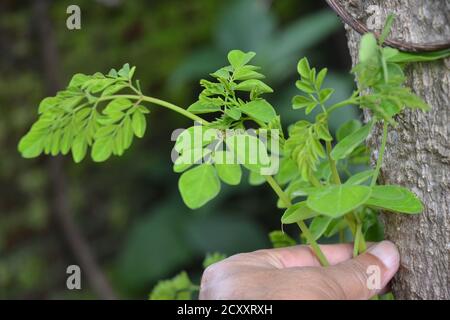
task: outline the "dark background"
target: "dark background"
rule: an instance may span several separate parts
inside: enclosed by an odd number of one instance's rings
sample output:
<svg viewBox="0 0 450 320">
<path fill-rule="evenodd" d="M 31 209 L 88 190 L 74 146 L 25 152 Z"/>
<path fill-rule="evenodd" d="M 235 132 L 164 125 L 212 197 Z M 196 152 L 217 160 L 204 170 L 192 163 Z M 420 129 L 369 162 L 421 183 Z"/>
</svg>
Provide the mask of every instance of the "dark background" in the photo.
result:
<svg viewBox="0 0 450 320">
<path fill-rule="evenodd" d="M 145 299 L 157 280 L 173 276 L 182 270 L 188 271 L 194 281 L 198 281 L 202 271 L 201 263 L 205 253 L 218 251 L 230 254 L 271 246 L 266 233 L 280 228 L 280 211 L 276 207 L 276 198 L 268 186 L 252 187 L 245 180 L 237 187 L 223 187 L 220 196 L 200 210 L 192 211 L 183 204 L 177 189 L 178 174 L 172 172 L 170 153 L 173 144 L 170 140 L 172 130 L 192 125 L 189 121 L 160 108 L 152 108 L 146 136 L 134 142 L 130 150 L 121 158 L 115 157 L 102 164 L 95 164 L 88 158 L 76 166 L 70 157 L 22 159 L 17 151 L 17 143 L 36 118 L 39 101 L 65 85 L 74 73 L 107 72 L 111 67 L 120 68 L 126 61 L 137 67 L 136 78 L 141 80 L 143 93 L 186 107 L 195 101 L 200 89 L 197 81 L 227 63 L 226 54 L 230 49 L 252 50 L 258 53 L 254 63 L 261 66 L 268 83 L 277 91 L 269 99 L 281 115 L 285 126 L 303 117 L 303 111 L 291 111 L 290 99 L 295 94 L 296 64 L 301 57 L 308 56 L 312 65 L 329 68 L 328 86 L 336 88 L 335 99 L 347 97 L 353 86 L 343 25 L 323 1 L 273 0 L 244 0 L 226 1 L 212 0 L 130 1 L 113 0 L 81 1 L 25 1 L 1 0 L 0 8 L 0 299 L 59 299 L 120 297 Z M 82 291 L 66 289 L 66 267 L 72 264 L 82 265 Z M 67 6 L 74 3 L 81 7 L 81 30 L 67 30 Z M 332 119 L 332 129 L 345 120 L 359 115 L 356 110 L 348 108 Z"/>
</svg>

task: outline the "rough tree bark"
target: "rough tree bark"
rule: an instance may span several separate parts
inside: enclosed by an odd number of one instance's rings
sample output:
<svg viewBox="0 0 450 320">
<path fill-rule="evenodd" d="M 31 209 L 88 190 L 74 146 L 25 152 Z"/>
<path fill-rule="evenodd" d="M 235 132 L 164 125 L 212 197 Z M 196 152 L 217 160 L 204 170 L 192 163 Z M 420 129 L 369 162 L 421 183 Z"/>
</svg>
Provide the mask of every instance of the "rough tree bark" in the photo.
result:
<svg viewBox="0 0 450 320">
<path fill-rule="evenodd" d="M 392 284 L 394 294 L 397 299 L 450 299 L 449 276 L 450 226 L 450 150 L 449 123 L 450 61 L 414 64 L 407 68 L 408 85 L 432 107 L 431 112 L 407 111 L 397 118 L 398 126 L 389 133 L 385 159 L 380 179 L 384 184 L 398 184 L 412 189 L 424 202 L 426 208 L 422 214 L 411 216 L 385 213 L 382 218 L 385 224 L 386 237 L 398 245 L 401 256 L 401 267 Z M 450 2 L 446 0 L 438 1 L 408 0 L 376 0 L 352 1 L 340 0 L 341 5 L 356 18 L 364 23 L 376 21 L 373 16 L 379 14 L 382 22 L 389 13 L 394 13 L 396 17 L 390 37 L 413 43 L 443 42 L 450 40 Z M 347 26 L 348 44 L 353 61 L 356 64 L 358 46 L 360 35 Z M 369 140 L 375 157 L 380 142 L 381 131 L 379 127 Z"/>
</svg>

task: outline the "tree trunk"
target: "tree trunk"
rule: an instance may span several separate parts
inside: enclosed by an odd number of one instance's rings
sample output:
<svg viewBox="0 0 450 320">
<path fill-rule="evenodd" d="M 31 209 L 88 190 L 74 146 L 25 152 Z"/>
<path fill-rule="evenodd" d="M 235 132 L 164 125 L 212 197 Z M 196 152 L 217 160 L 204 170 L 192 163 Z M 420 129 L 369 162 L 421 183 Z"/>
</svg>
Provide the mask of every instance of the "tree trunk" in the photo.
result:
<svg viewBox="0 0 450 320">
<path fill-rule="evenodd" d="M 419 215 L 404 215 L 389 213 L 383 214 L 386 238 L 397 244 L 401 255 L 401 267 L 392 284 L 392 289 L 396 299 L 450 299 L 449 279 L 450 223 L 450 165 L 449 108 L 450 82 L 449 58 L 445 61 L 412 64 L 407 69 L 407 84 L 432 107 L 432 111 L 426 113 L 419 111 L 405 111 L 396 119 L 398 126 L 390 131 L 380 179 L 384 184 L 398 184 L 409 188 L 420 197 L 425 205 L 425 211 Z M 389 38 L 415 43 L 445 42 L 450 40 L 450 1 L 398 0 L 376 0 L 352 1 L 340 0 L 339 2 L 353 17 L 370 26 L 380 17 L 382 24 L 389 13 L 397 15 Z M 347 25 L 348 44 L 353 62 L 356 63 L 358 46 L 360 35 Z M 372 148 L 374 158 L 380 145 L 381 131 L 378 127 L 369 139 L 369 144 Z"/>
</svg>

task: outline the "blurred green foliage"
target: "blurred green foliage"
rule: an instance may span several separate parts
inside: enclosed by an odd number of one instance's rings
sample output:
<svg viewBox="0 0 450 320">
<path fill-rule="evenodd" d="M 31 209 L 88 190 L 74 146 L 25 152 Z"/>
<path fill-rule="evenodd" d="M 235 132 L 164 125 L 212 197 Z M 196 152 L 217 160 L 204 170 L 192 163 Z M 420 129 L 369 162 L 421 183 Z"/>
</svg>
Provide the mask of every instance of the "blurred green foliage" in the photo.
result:
<svg viewBox="0 0 450 320">
<path fill-rule="evenodd" d="M 327 86 L 336 88 L 335 100 L 341 99 L 350 94 L 353 85 L 350 77 L 338 70 L 348 70 L 347 52 L 336 53 L 336 36 L 340 25 L 335 16 L 320 3 L 290 0 L 276 1 L 243 0 L 227 1 L 182 0 L 160 1 L 53 1 L 51 15 L 59 52 L 62 83 L 66 83 L 71 75 L 78 72 L 89 74 L 120 66 L 127 62 L 138 67 L 137 78 L 141 79 L 143 91 L 186 107 L 195 101 L 200 89 L 197 81 L 222 64 L 229 49 L 253 50 L 257 53 L 258 63 L 279 93 L 271 98 L 271 102 L 288 122 L 299 119 L 290 109 L 290 99 L 295 89 L 294 82 L 297 60 L 304 55 L 311 56 L 314 64 L 319 66 L 332 65 Z M 207 252 L 222 252 L 228 255 L 270 246 L 267 232 L 279 227 L 279 217 L 271 191 L 265 187 L 251 188 L 246 182 L 235 188 L 226 188 L 216 200 L 196 212 L 187 209 L 181 201 L 176 187 L 177 175 L 172 173 L 170 161 L 170 134 L 173 129 L 190 125 L 187 121 L 160 110 L 155 110 L 150 118 L 148 139 L 137 141 L 124 157 L 110 160 L 101 166 L 86 160 L 83 164 L 64 163 L 68 179 L 68 195 L 74 217 L 118 295 L 124 298 L 144 298 L 159 279 L 172 277 L 183 269 L 189 272 L 193 282 L 198 283 L 202 270 L 201 262 Z M 2 114 L 0 121 L 0 298 L 95 298 L 84 278 L 83 290 L 71 293 L 65 288 L 66 266 L 78 263 L 62 239 L 61 231 L 52 220 L 48 160 L 44 157 L 32 161 L 21 159 L 16 149 L 17 143 L 35 117 L 36 104 L 46 95 L 40 52 L 41 43 L 37 40 L 35 29 L 38 22 L 33 17 L 32 1 L 4 1 L 0 6 L 0 110 Z M 82 8 L 82 30 L 69 32 L 65 26 L 67 5 L 77 3 Z M 332 123 L 332 129 L 359 113 L 349 107 Z"/>
</svg>

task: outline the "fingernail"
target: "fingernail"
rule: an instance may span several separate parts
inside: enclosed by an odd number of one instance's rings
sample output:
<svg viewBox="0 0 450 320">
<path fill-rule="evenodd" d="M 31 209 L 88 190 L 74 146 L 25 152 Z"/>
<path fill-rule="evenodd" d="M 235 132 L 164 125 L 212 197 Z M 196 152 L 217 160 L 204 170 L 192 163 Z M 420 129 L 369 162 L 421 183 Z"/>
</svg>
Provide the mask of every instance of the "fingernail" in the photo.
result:
<svg viewBox="0 0 450 320">
<path fill-rule="evenodd" d="M 395 245 L 391 242 L 386 240 L 372 246 L 368 250 L 368 252 L 379 259 L 389 271 L 389 273 L 393 272 L 394 273 L 396 272 L 399 266 L 399 253 Z"/>
</svg>

